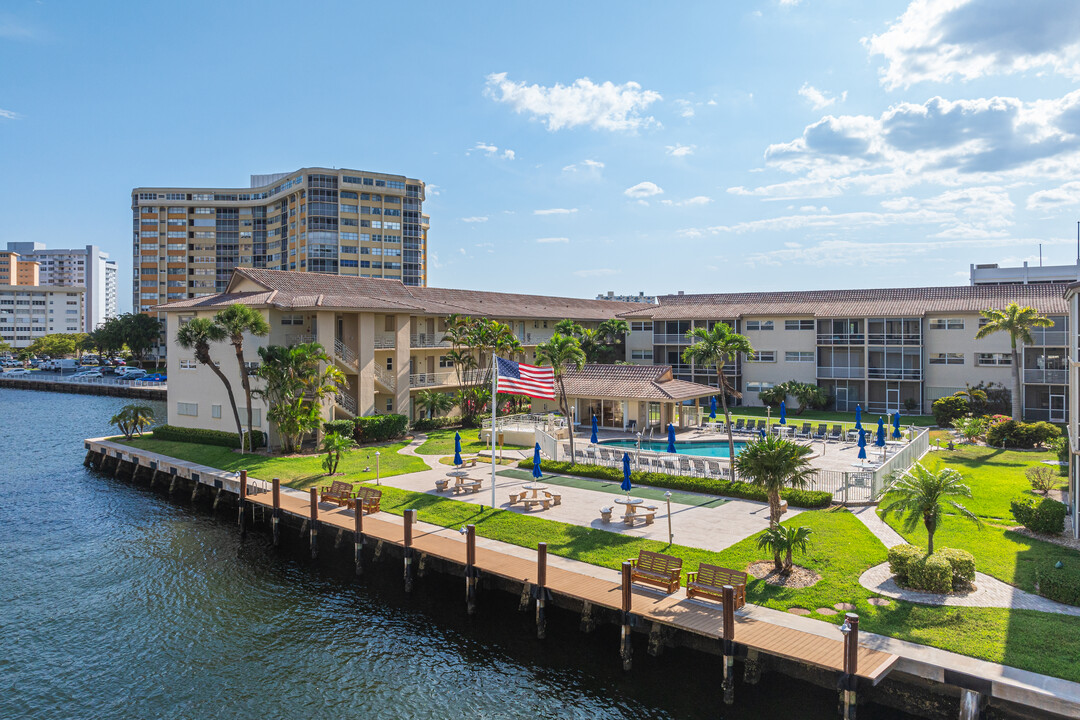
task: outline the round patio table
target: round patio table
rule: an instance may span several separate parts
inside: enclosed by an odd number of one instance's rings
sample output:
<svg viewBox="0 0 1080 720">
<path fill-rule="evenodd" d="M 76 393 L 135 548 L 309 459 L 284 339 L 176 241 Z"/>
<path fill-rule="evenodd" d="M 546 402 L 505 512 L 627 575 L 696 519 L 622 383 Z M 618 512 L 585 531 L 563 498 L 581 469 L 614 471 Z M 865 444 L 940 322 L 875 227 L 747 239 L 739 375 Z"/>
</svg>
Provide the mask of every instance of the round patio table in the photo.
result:
<svg viewBox="0 0 1080 720">
<path fill-rule="evenodd" d="M 468 472 L 467 470 L 462 469 L 460 470 L 455 470 L 449 471 L 445 474 L 450 477 L 461 478 L 467 476 Z"/>
<path fill-rule="evenodd" d="M 533 499 L 534 498 L 538 497 L 538 493 L 541 491 L 547 490 L 548 486 L 538 483 L 527 483 L 522 485 L 523 489 L 531 491 Z"/>
<path fill-rule="evenodd" d="M 636 507 L 645 501 L 641 498 L 615 498 L 614 501 L 616 504 L 625 505 L 629 513 L 633 513 Z"/>
</svg>

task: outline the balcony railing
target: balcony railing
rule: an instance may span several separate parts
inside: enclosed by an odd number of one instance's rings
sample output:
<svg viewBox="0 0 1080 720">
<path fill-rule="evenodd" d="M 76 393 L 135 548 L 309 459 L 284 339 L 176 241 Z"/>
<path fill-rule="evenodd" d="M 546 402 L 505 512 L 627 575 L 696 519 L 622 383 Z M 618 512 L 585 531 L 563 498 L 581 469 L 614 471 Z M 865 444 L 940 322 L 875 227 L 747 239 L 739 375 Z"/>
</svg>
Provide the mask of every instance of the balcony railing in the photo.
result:
<svg viewBox="0 0 1080 720">
<path fill-rule="evenodd" d="M 1061 330 L 1040 330 L 1036 329 L 1032 331 L 1033 342 L 1032 345 L 1039 346 L 1066 346 L 1068 343 L 1068 335 L 1067 331 Z"/>
<path fill-rule="evenodd" d="M 865 375 L 865 367 L 817 367 L 817 378 L 862 379 Z"/>
<path fill-rule="evenodd" d="M 338 392 L 335 396 L 336 403 L 354 416 L 358 415 L 358 405 L 356 400 L 346 392 Z"/>
<path fill-rule="evenodd" d="M 922 338 L 921 333 L 869 333 L 867 336 L 869 345 L 900 345 L 917 346 L 922 344 Z"/>
<path fill-rule="evenodd" d="M 1024 369 L 1024 383 L 1056 384 L 1062 385 L 1068 383 L 1068 371 L 1064 369 L 1051 369 L 1047 370 L 1039 369 Z"/>
<path fill-rule="evenodd" d="M 389 389 L 394 390 L 396 386 L 396 377 L 382 366 L 377 364 L 374 367 L 374 372 L 376 379 Z"/>
<path fill-rule="evenodd" d="M 654 344 L 684 344 L 688 345 L 691 341 L 683 334 L 673 334 L 653 333 L 653 340 Z"/>
<path fill-rule="evenodd" d="M 336 357 L 348 367 L 358 369 L 359 367 L 358 355 L 341 340 L 335 339 L 334 349 Z"/>
<path fill-rule="evenodd" d="M 418 348 L 452 347 L 451 342 L 442 339 L 446 336 L 442 333 L 420 333 L 411 335 L 410 341 L 411 347 Z"/>
<path fill-rule="evenodd" d="M 396 344 L 394 335 L 376 335 L 373 341 L 373 347 L 377 349 L 391 349 L 395 348 Z"/>
<path fill-rule="evenodd" d="M 454 369 L 442 369 L 438 371 L 423 373 L 414 373 L 410 375 L 410 387 L 425 387 L 458 386 L 458 375 Z M 471 384 L 490 379 L 490 372 L 472 369 L 464 371 L 463 378 L 464 382 Z"/>
<path fill-rule="evenodd" d="M 922 370 L 917 368 L 874 368 L 872 367 L 867 369 L 867 377 L 871 379 L 904 380 L 922 380 Z"/>
<path fill-rule="evenodd" d="M 817 345 L 860 345 L 864 344 L 865 334 L 858 333 L 852 334 L 817 334 Z"/>
<path fill-rule="evenodd" d="M 290 334 L 286 336 L 286 345 L 291 346 L 301 344 L 312 343 L 317 341 L 316 335 L 306 334 Z"/>
</svg>

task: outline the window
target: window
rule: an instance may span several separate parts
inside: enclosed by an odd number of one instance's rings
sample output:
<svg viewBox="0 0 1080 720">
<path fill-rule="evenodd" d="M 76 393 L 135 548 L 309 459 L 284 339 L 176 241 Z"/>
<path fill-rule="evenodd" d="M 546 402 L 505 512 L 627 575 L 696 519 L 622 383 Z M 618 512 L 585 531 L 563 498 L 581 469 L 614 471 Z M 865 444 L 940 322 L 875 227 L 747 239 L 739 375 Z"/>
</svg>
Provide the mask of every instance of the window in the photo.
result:
<svg viewBox="0 0 1080 720">
<path fill-rule="evenodd" d="M 386 401 L 386 413 L 393 413 L 393 397 L 388 397 Z"/>
<path fill-rule="evenodd" d="M 177 415 L 194 416 L 198 415 L 198 403 L 193 403 L 177 402 Z"/>
<path fill-rule="evenodd" d="M 215 419 L 221 419 L 221 405 L 211 405 L 211 417 Z"/>
<path fill-rule="evenodd" d="M 802 320 L 785 320 L 785 330 L 798 331 L 811 331 L 815 330 L 815 321 L 812 319 L 806 319 Z"/>
<path fill-rule="evenodd" d="M 193 370 L 197 368 L 197 361 L 193 360 L 180 360 L 180 366 L 179 366 L 181 370 Z"/>
<path fill-rule="evenodd" d="M 769 389 L 773 387 L 773 383 L 763 382 L 748 382 L 746 385 L 746 392 L 760 392 Z"/>
<path fill-rule="evenodd" d="M 785 351 L 785 362 L 815 362 L 815 353 L 812 351 Z"/>
<path fill-rule="evenodd" d="M 653 327 L 652 325 L 652 321 L 635 321 L 630 323 L 631 332 L 652 332 Z"/>
<path fill-rule="evenodd" d="M 762 363 L 767 362 L 776 362 L 776 350 L 757 350 L 753 358 L 750 362 Z"/>
<path fill-rule="evenodd" d="M 963 330 L 965 325 L 963 318 L 935 318 L 930 321 L 930 329 L 937 330 Z"/>
<path fill-rule="evenodd" d="M 976 366 L 1011 366 L 1012 363 L 1011 354 L 1007 353 L 976 353 Z"/>
<path fill-rule="evenodd" d="M 281 315 L 281 325 L 304 325 L 304 315 Z"/>
<path fill-rule="evenodd" d="M 386 360 L 386 370 L 392 372 L 393 370 L 393 358 L 392 356 L 388 356 Z"/>
<path fill-rule="evenodd" d="M 253 408 L 252 411 L 252 427 L 261 427 L 261 409 Z M 239 407 L 238 410 L 242 418 L 246 418 L 247 412 L 247 408 L 243 407 Z"/>
<path fill-rule="evenodd" d="M 773 321 L 769 320 L 747 320 L 745 329 L 748 331 L 769 331 L 773 330 Z"/>
<path fill-rule="evenodd" d="M 929 364 L 948 365 L 964 365 L 964 357 L 963 353 L 937 353 L 929 357 Z"/>
<path fill-rule="evenodd" d="M 454 367 L 454 361 L 446 356 L 443 355 L 439 357 L 439 367 L 444 368 L 450 368 Z"/>
<path fill-rule="evenodd" d="M 393 315 L 386 315 L 384 323 L 384 330 L 387 332 L 393 332 L 396 330 L 395 325 L 395 319 Z"/>
<path fill-rule="evenodd" d="M 650 349 L 646 350 L 631 350 L 631 356 L 633 360 L 653 360 L 653 351 Z"/>
</svg>

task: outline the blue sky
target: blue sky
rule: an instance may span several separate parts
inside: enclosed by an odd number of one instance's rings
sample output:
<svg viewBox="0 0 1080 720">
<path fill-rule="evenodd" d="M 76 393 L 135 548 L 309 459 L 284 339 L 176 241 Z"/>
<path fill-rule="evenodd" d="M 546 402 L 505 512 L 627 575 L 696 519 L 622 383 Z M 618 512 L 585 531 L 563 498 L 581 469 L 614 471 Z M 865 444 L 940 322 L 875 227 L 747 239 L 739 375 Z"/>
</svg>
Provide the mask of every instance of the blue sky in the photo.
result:
<svg viewBox="0 0 1080 720">
<path fill-rule="evenodd" d="M 1040 242 L 1047 264 L 1075 261 L 1080 184 L 1075 178 L 1080 141 L 1080 4 L 1063 0 L 769 1 L 740 3 L 394 3 L 308 2 L 93 3 L 9 0 L 0 7 L 0 240 L 36 240 L 59 246 L 99 243 L 121 263 L 123 309 L 130 307 L 130 189 L 139 185 L 247 186 L 248 175 L 322 164 L 406 174 L 429 183 L 430 285 L 591 296 L 599 292 L 702 292 L 965 283 L 970 262 L 1037 262 Z"/>
</svg>

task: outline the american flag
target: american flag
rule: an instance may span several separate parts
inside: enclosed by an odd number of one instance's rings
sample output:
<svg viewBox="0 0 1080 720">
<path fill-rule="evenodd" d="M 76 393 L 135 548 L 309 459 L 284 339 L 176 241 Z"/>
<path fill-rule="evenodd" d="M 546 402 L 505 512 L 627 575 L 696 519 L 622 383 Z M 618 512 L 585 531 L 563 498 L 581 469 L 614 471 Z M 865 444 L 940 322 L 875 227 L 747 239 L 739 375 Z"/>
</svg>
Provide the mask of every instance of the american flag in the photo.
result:
<svg viewBox="0 0 1080 720">
<path fill-rule="evenodd" d="M 497 378 L 496 391 L 503 393 L 525 395 L 534 398 L 555 400 L 554 378 L 554 370 L 550 367 L 539 367 L 495 357 Z"/>
</svg>

